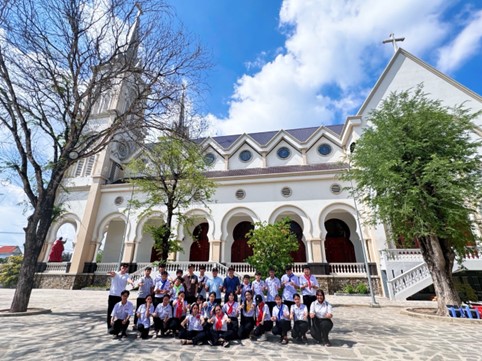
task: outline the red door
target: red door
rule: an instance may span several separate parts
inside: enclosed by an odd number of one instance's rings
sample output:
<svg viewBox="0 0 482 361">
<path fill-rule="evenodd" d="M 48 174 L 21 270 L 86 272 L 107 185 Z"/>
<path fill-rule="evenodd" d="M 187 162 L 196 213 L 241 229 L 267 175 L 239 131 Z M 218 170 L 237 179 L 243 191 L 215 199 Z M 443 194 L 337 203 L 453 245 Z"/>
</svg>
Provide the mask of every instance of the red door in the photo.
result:
<svg viewBox="0 0 482 361">
<path fill-rule="evenodd" d="M 231 248 L 231 262 L 245 262 L 245 259 L 253 254 L 252 249 L 248 246 L 247 241 L 246 234 L 255 227 L 253 225 L 251 222 L 244 221 L 246 222 L 241 222 L 234 228 L 233 233 L 234 242 Z"/>
<path fill-rule="evenodd" d="M 296 222 L 295 221 L 291 221 L 290 228 L 292 233 L 294 233 L 297 237 L 299 247 L 297 251 L 291 252 L 290 254 L 293 259 L 293 262 L 302 263 L 302 262 L 306 262 L 306 249 L 304 243 L 302 239 L 303 234 L 301 226 Z"/>
<path fill-rule="evenodd" d="M 189 260 L 195 262 L 209 261 L 209 240 L 207 235 L 209 228 L 208 223 L 202 223 L 197 226 L 194 230 L 193 235 L 194 241 L 190 248 L 190 255 Z"/>
<path fill-rule="evenodd" d="M 328 264 L 329 263 L 337 263 L 356 262 L 354 247 L 351 241 L 344 237 L 327 237 L 325 241 L 325 251 Z"/>
</svg>

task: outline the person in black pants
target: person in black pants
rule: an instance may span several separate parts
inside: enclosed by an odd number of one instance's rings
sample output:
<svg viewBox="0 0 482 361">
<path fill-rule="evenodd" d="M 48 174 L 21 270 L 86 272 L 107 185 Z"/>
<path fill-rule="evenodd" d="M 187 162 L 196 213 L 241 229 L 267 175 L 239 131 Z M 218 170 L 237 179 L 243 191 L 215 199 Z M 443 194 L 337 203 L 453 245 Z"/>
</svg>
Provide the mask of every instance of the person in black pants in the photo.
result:
<svg viewBox="0 0 482 361">
<path fill-rule="evenodd" d="M 316 296 L 317 300 L 311 304 L 310 309 L 310 317 L 312 320 L 311 332 L 311 336 L 319 343 L 324 345 L 327 347 L 331 346 L 328 335 L 333 327 L 332 316 L 333 318 L 332 309 L 332 305 L 325 300 L 325 296 L 323 290 L 316 290 Z"/>
</svg>

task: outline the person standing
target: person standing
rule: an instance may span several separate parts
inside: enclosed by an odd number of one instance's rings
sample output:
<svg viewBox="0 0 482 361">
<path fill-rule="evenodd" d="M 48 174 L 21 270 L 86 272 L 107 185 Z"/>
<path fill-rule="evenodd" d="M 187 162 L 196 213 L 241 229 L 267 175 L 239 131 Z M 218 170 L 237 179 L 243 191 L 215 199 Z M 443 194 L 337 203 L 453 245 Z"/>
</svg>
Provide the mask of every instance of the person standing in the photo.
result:
<svg viewBox="0 0 482 361">
<path fill-rule="evenodd" d="M 325 296 L 323 290 L 316 290 L 316 301 L 312 302 L 310 308 L 310 318 L 312 319 L 311 334 L 312 337 L 321 344 L 326 345 L 324 346 L 328 347 L 332 346 L 329 340 L 329 333 L 333 327 L 332 317 L 333 317 L 332 309 L 332 305 L 325 300 Z"/>
<path fill-rule="evenodd" d="M 111 326 L 111 314 L 114 307 L 117 303 L 121 301 L 121 294 L 125 289 L 128 283 L 131 284 L 133 283 L 131 279 L 129 274 L 127 273 L 128 269 L 128 263 L 121 263 L 120 267 L 120 271 L 116 272 L 112 271 L 107 273 L 111 278 L 111 284 L 109 292 L 108 304 L 107 315 L 107 328 L 109 329 Z"/>
<path fill-rule="evenodd" d="M 278 291 L 281 287 L 281 285 L 280 281 L 276 276 L 275 278 L 275 273 L 274 269 L 270 269 L 269 272 L 269 276 L 265 281 L 265 282 L 267 289 L 267 302 L 266 302 L 269 308 L 269 309 L 271 313 L 276 303 L 275 300 L 276 295 L 278 295 Z"/>
<path fill-rule="evenodd" d="M 144 270 L 144 276 L 140 278 L 138 284 L 139 288 L 138 295 L 136 302 L 136 310 L 138 310 L 141 305 L 146 303 L 146 298 L 152 294 L 154 287 L 154 281 L 150 275 L 151 275 L 152 268 L 147 266 Z M 137 321 L 138 317 L 136 312 L 134 319 L 134 327 L 137 327 Z M 152 302 L 152 297 L 151 300 Z"/>
<path fill-rule="evenodd" d="M 255 279 L 252 283 L 251 286 L 253 293 L 253 297 L 255 297 L 259 294 L 263 299 L 264 301 L 264 293 L 266 290 L 266 286 L 265 281 L 261 279 L 261 272 L 257 271 L 255 274 Z"/>
<path fill-rule="evenodd" d="M 307 307 L 309 311 L 311 303 L 316 300 L 316 291 L 319 287 L 316 277 L 311 274 L 311 270 L 309 266 L 305 265 L 303 270 L 304 274 L 299 278 L 299 283 L 300 287 L 303 297 L 303 302 Z M 311 318 L 308 319 L 310 327 L 312 326 Z"/>
<path fill-rule="evenodd" d="M 62 262 L 62 256 L 64 249 L 64 245 L 67 241 L 68 240 L 63 241 L 63 237 L 59 237 L 53 244 L 49 255 L 48 262 Z"/>
<path fill-rule="evenodd" d="M 166 295 L 170 297 L 171 288 L 171 284 L 169 280 L 168 279 L 168 275 L 167 271 L 163 270 L 159 278 L 159 274 L 156 278 L 154 285 L 154 291 L 153 289 L 154 297 L 154 305 L 156 308 L 158 304 L 162 303 L 163 299 Z"/>
<path fill-rule="evenodd" d="M 205 274 L 206 268 L 206 266 L 202 265 L 199 267 L 199 271 L 200 273 L 198 279 L 198 296 L 201 296 L 205 298 L 203 299 L 207 299 L 207 295 L 205 287 L 208 280 L 208 278 Z"/>
<path fill-rule="evenodd" d="M 110 320 L 112 328 L 109 332 L 110 334 L 114 335 L 114 339 L 118 339 L 122 337 L 127 337 L 127 329 L 129 325 L 129 321 L 134 311 L 134 307 L 132 303 L 128 299 L 130 292 L 126 290 L 121 292 L 121 301 L 115 304 L 111 313 L 111 320 Z M 118 335 L 122 332 L 121 336 Z"/>
<path fill-rule="evenodd" d="M 297 289 L 299 286 L 299 282 L 298 278 L 292 271 L 292 266 L 288 265 L 285 269 L 286 270 L 286 274 L 282 276 L 281 280 L 281 284 L 283 288 L 283 294 L 282 292 L 283 299 L 283 303 L 290 309 L 293 304 L 294 304 L 293 295 L 297 293 Z"/>
<path fill-rule="evenodd" d="M 212 272 L 212 278 L 210 278 L 207 282 L 205 287 L 206 291 L 210 293 L 213 292 L 216 294 L 215 302 L 217 305 L 221 305 L 221 292 L 223 288 L 223 280 L 222 278 L 218 276 L 218 269 L 213 267 Z"/>
<path fill-rule="evenodd" d="M 197 290 L 199 281 L 197 275 L 194 274 L 194 266 L 195 265 L 191 264 L 188 267 L 188 272 L 187 274 L 183 276 L 183 283 L 184 283 L 186 299 L 187 303 L 191 305 L 191 304 L 196 302 Z"/>
<path fill-rule="evenodd" d="M 238 277 L 234 276 L 234 271 L 235 271 L 233 267 L 229 267 L 228 270 L 228 274 L 226 278 L 224 279 L 223 284 L 223 289 L 225 293 L 224 302 L 227 303 L 228 301 L 229 295 L 230 293 L 234 293 L 235 297 L 235 301 L 237 301 L 237 294 L 239 294 L 240 290 L 240 281 Z"/>
</svg>

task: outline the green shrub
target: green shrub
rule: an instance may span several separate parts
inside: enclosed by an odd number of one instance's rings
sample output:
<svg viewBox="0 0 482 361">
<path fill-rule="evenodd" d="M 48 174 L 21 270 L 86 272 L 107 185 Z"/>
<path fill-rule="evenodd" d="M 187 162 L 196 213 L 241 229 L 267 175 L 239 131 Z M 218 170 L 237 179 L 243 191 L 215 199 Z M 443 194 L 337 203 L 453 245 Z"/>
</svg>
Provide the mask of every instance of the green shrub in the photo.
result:
<svg viewBox="0 0 482 361">
<path fill-rule="evenodd" d="M 356 292 L 354 286 L 350 284 L 348 284 L 343 287 L 342 292 L 345 293 L 352 294 Z"/>
<path fill-rule="evenodd" d="M 359 283 L 355 288 L 355 293 L 362 294 L 368 294 L 369 292 L 368 286 L 364 283 Z"/>
<path fill-rule="evenodd" d="M 14 288 L 17 283 L 20 270 L 23 259 L 23 256 L 9 256 L 7 262 L 1 265 L 0 266 L 0 285 L 7 288 Z"/>
</svg>

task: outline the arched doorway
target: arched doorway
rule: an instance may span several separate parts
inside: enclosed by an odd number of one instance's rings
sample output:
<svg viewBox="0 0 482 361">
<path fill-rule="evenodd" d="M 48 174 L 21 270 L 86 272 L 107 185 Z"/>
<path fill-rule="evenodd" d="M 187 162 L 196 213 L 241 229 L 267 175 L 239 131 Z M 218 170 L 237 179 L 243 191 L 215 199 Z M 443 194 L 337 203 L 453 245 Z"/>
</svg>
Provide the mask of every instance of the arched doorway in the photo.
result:
<svg viewBox="0 0 482 361">
<path fill-rule="evenodd" d="M 246 234 L 255 227 L 251 222 L 243 221 L 236 225 L 233 231 L 233 237 L 234 241 L 231 248 L 231 262 L 245 262 L 245 259 L 253 254 L 252 249 L 248 246 L 247 241 Z"/>
<path fill-rule="evenodd" d="M 209 226 L 207 222 L 200 224 L 196 226 L 193 232 L 193 243 L 191 243 L 189 260 L 195 262 L 209 261 L 209 242 L 208 235 Z"/>
<path fill-rule="evenodd" d="M 337 263 L 356 262 L 355 250 L 353 244 L 350 240 L 350 230 L 346 223 L 339 219 L 330 219 L 324 224 L 327 231 L 327 235 L 325 241 L 325 248 L 326 258 L 328 263 Z"/>
<path fill-rule="evenodd" d="M 293 262 L 301 263 L 302 262 L 306 262 L 306 250 L 303 240 L 302 242 L 303 232 L 302 227 L 296 222 L 295 221 L 291 221 L 290 226 L 291 232 L 295 234 L 297 238 L 299 247 L 297 251 L 291 252 L 291 257 L 293 258 Z"/>
</svg>

